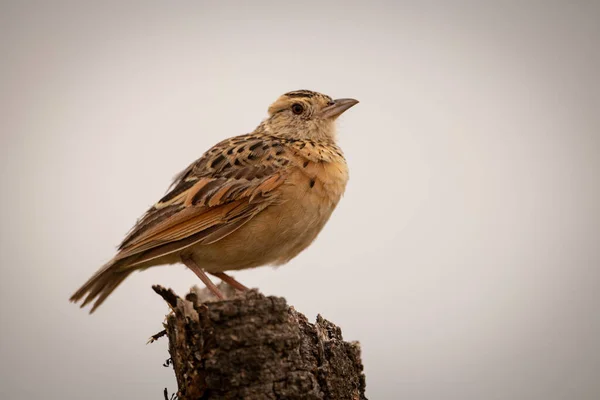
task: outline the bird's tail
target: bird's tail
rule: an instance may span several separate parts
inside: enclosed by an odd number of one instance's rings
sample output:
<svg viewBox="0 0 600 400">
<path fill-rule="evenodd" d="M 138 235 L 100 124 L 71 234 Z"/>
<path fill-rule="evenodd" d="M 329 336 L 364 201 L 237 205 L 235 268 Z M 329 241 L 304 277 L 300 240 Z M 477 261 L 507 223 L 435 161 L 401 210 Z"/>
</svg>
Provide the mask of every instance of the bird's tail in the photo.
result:
<svg viewBox="0 0 600 400">
<path fill-rule="evenodd" d="M 93 313 L 104 301 L 122 282 L 132 272 L 138 268 L 127 268 L 125 260 L 112 260 L 99 269 L 80 289 L 71 296 L 70 302 L 79 302 L 85 295 L 85 299 L 80 306 L 83 307 L 95 299 L 96 299 L 90 313 Z"/>
</svg>

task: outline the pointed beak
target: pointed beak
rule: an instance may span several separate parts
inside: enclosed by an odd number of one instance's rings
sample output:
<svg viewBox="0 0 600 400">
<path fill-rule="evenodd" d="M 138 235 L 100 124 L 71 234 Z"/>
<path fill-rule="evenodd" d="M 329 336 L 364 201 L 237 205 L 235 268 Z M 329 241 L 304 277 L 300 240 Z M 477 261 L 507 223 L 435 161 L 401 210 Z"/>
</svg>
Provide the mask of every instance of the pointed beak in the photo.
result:
<svg viewBox="0 0 600 400">
<path fill-rule="evenodd" d="M 347 110 L 358 103 L 360 102 L 354 99 L 348 98 L 344 98 L 342 99 L 338 99 L 334 100 L 332 105 L 330 105 L 321 110 L 320 117 L 325 119 L 330 118 L 334 119 L 338 117 Z"/>
</svg>

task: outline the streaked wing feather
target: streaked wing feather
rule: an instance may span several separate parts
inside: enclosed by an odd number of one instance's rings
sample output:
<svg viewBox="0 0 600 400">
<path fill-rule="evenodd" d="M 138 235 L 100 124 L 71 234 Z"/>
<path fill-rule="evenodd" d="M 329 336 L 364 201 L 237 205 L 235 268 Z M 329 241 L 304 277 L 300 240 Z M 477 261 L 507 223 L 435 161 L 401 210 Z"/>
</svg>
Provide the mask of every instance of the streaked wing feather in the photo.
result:
<svg viewBox="0 0 600 400">
<path fill-rule="evenodd" d="M 219 240 L 237 230 L 264 209 L 278 200 L 275 191 L 285 180 L 287 173 L 287 162 L 279 139 L 263 135 L 243 135 L 220 143 L 208 151 L 205 155 L 179 174 L 173 188 L 153 207 L 138 222 L 122 243 L 115 260 L 131 259 L 127 264 L 131 266 L 177 251 L 197 243 L 209 244 Z"/>
<path fill-rule="evenodd" d="M 168 243 L 154 247 L 143 253 L 128 264 L 129 268 L 149 261 L 181 250 L 195 244 L 200 243 L 208 245 L 217 241 L 236 231 L 252 218 L 255 215 L 250 215 L 243 218 L 224 224 L 218 226 L 214 226 L 210 228 L 192 235 L 184 239 L 177 241 Z"/>
</svg>

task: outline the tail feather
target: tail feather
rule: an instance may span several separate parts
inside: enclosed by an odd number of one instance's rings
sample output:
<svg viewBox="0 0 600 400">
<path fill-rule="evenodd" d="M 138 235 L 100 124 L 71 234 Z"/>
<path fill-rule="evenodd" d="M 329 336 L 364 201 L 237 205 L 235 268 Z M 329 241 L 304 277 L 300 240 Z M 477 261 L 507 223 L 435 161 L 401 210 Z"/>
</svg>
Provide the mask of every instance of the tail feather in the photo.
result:
<svg viewBox="0 0 600 400">
<path fill-rule="evenodd" d="M 101 268 L 77 291 L 70 298 L 70 302 L 77 302 L 85 297 L 81 305 L 82 308 L 96 299 L 90 312 L 93 313 L 106 299 L 136 268 L 128 268 L 123 264 L 126 264 L 125 260 L 113 260 L 106 264 Z"/>
</svg>

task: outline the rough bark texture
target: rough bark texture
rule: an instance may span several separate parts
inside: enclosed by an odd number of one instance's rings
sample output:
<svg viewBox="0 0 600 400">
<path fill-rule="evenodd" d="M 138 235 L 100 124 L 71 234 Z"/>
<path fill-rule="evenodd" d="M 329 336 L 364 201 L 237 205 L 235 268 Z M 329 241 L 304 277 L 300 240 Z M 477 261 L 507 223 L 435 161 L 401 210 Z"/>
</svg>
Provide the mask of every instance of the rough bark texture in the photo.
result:
<svg viewBox="0 0 600 400">
<path fill-rule="evenodd" d="M 277 297 L 267 297 L 253 290 L 234 298 L 223 301 L 207 301 L 206 292 L 193 290 L 182 300 L 170 290 L 155 285 L 155 290 L 169 303 L 173 311 L 167 316 L 165 327 L 169 342 L 169 349 L 178 384 L 178 398 L 182 400 L 217 399 L 364 399 L 365 381 L 358 342 L 343 342 L 340 328 L 319 316 L 315 324 L 309 323 L 306 317 L 287 305 L 285 299 Z"/>
</svg>

